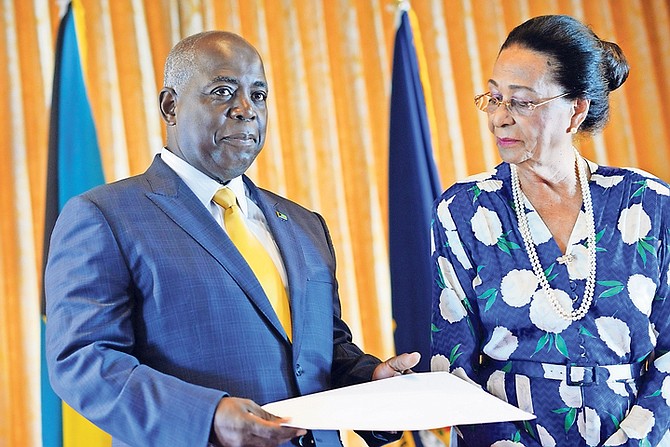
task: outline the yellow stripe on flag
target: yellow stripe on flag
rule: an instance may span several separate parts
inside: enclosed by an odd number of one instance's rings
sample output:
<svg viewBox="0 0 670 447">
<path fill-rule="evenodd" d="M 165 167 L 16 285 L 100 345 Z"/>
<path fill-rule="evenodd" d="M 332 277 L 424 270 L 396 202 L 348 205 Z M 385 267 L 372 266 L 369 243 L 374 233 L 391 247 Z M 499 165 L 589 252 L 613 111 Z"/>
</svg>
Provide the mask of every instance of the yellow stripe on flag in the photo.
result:
<svg viewBox="0 0 670 447">
<path fill-rule="evenodd" d="M 76 36 L 77 36 L 77 43 L 79 51 L 79 57 L 85 83 L 88 81 L 88 66 L 87 62 L 88 54 L 88 50 L 85 21 L 85 11 L 81 0 L 72 0 L 71 4 Z"/>
<path fill-rule="evenodd" d="M 417 16 L 410 6 L 407 11 L 414 40 L 414 44 L 419 68 L 419 74 L 423 90 L 426 109 L 431 134 L 432 146 L 438 148 L 440 147 L 438 139 L 436 117 L 435 110 L 432 98 L 432 93 L 428 70 L 428 67 L 425 54 Z M 437 157 L 437 154 L 433 153 L 434 157 Z"/>
<path fill-rule="evenodd" d="M 63 401 L 62 407 L 63 441 L 63 447 L 106 447 L 111 446 L 112 442 L 111 436 L 103 431 L 79 414 Z"/>
</svg>

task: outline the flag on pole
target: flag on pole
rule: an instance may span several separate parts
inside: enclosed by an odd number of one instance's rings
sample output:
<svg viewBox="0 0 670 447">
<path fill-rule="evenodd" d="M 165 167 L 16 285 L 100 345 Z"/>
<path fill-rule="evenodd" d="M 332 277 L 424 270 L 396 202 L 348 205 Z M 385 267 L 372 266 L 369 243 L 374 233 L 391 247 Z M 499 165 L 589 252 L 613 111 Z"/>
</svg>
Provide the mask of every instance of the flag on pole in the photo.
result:
<svg viewBox="0 0 670 447">
<path fill-rule="evenodd" d="M 407 10 L 402 10 L 396 35 L 392 76 L 389 152 L 389 245 L 393 316 L 395 323 L 394 339 L 397 353 L 418 351 L 423 355 L 417 371 L 429 370 L 432 280 L 430 254 L 430 231 L 432 204 L 442 191 L 433 157 L 429 122 L 409 14 Z"/>
<path fill-rule="evenodd" d="M 430 363 L 432 278 L 430 228 L 433 202 L 442 192 L 437 170 L 433 158 L 429 117 L 433 107 L 427 107 L 426 99 L 431 100 L 425 64 L 421 68 L 420 63 L 424 61 L 420 39 L 414 40 L 411 23 L 416 21 L 407 1 L 402 1 L 399 6 L 399 17 L 394 49 L 390 114 L 389 161 L 389 249 L 393 316 L 395 325 L 394 338 L 397 353 L 417 351 L 421 353 L 421 360 L 415 371 L 428 371 Z M 449 445 L 449 429 L 404 433 L 401 445 L 407 447 L 427 445 Z"/>
<path fill-rule="evenodd" d="M 60 24 L 55 53 L 55 65 L 51 108 L 47 176 L 44 251 L 43 268 L 46 264 L 50 236 L 59 212 L 68 199 L 104 182 L 104 177 L 94 122 L 86 91 L 82 61 L 80 51 L 83 35 L 78 36 L 75 27 L 75 16 L 83 12 L 80 0 L 75 0 L 69 4 Z M 111 445 L 111 437 L 74 411 L 56 396 L 49 383 L 45 357 L 44 332 L 46 322 L 44 292 L 42 298 L 41 394 L 42 398 L 42 447 L 107 447 Z"/>
</svg>

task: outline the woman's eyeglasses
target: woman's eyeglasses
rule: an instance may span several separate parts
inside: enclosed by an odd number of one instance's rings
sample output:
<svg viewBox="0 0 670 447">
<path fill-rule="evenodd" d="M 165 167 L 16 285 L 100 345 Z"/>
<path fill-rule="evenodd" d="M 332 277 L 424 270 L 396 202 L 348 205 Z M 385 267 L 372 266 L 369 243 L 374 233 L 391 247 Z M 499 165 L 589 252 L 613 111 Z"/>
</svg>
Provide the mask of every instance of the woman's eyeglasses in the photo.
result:
<svg viewBox="0 0 670 447">
<path fill-rule="evenodd" d="M 504 105 L 510 114 L 517 116 L 530 116 L 536 108 L 546 104 L 556 99 L 567 96 L 569 92 L 558 95 L 537 103 L 530 101 L 525 101 L 512 98 L 506 101 L 498 98 L 492 95 L 490 91 L 483 94 L 477 95 L 474 99 L 476 107 L 481 111 L 488 113 L 494 113 L 500 105 Z"/>
</svg>

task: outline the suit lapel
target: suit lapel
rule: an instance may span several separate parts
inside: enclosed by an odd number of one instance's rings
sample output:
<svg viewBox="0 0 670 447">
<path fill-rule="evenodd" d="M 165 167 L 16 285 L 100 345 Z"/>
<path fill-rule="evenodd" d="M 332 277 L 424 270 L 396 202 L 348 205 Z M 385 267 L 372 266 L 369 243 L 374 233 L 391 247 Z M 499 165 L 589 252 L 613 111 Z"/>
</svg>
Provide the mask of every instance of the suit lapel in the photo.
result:
<svg viewBox="0 0 670 447">
<path fill-rule="evenodd" d="M 278 247 L 287 274 L 293 336 L 293 347 L 295 353 L 299 352 L 305 321 L 304 315 L 306 274 L 306 262 L 298 240 L 296 236 L 297 225 L 288 212 L 273 198 L 264 191 L 256 186 L 245 175 L 244 179 L 253 199 L 258 205 L 266 218 L 271 233 Z"/>
<path fill-rule="evenodd" d="M 287 335 L 281 325 L 276 314 L 256 277 L 231 240 L 198 199 L 176 174 L 157 156 L 145 174 L 152 190 L 147 193 L 147 197 L 209 253 L 214 257 L 221 266 L 225 269 L 273 327 L 288 341 Z"/>
</svg>

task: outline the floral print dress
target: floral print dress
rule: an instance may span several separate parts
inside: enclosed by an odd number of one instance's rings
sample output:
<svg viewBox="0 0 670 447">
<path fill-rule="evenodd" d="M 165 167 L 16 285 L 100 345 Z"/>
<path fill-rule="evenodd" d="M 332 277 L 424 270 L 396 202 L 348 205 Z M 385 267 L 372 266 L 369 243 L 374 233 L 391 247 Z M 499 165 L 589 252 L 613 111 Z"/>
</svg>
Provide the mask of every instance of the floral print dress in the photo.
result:
<svg viewBox="0 0 670 447">
<path fill-rule="evenodd" d="M 597 269 L 593 306 L 584 318 L 573 322 L 558 317 L 534 274 L 519 231 L 513 204 L 509 164 L 501 163 L 493 172 L 474 176 L 452 186 L 435 202 L 432 228 L 434 276 L 431 370 L 446 370 L 537 416 L 536 420 L 458 427 L 460 446 L 657 446 L 670 445 L 670 305 L 666 299 L 670 294 L 670 191 L 667 184 L 643 171 L 599 166 L 589 161 L 591 176 L 589 183 L 595 217 Z M 587 221 L 583 208 L 573 229 L 566 253 L 574 255 L 570 262 L 557 262 L 563 254 L 533 206 L 524 198 L 527 216 L 540 261 L 555 296 L 565 309 L 577 308 L 581 303 L 588 274 Z M 573 380 L 571 368 L 586 366 L 590 380 Z M 556 376 L 556 368 L 571 377 Z"/>
</svg>

